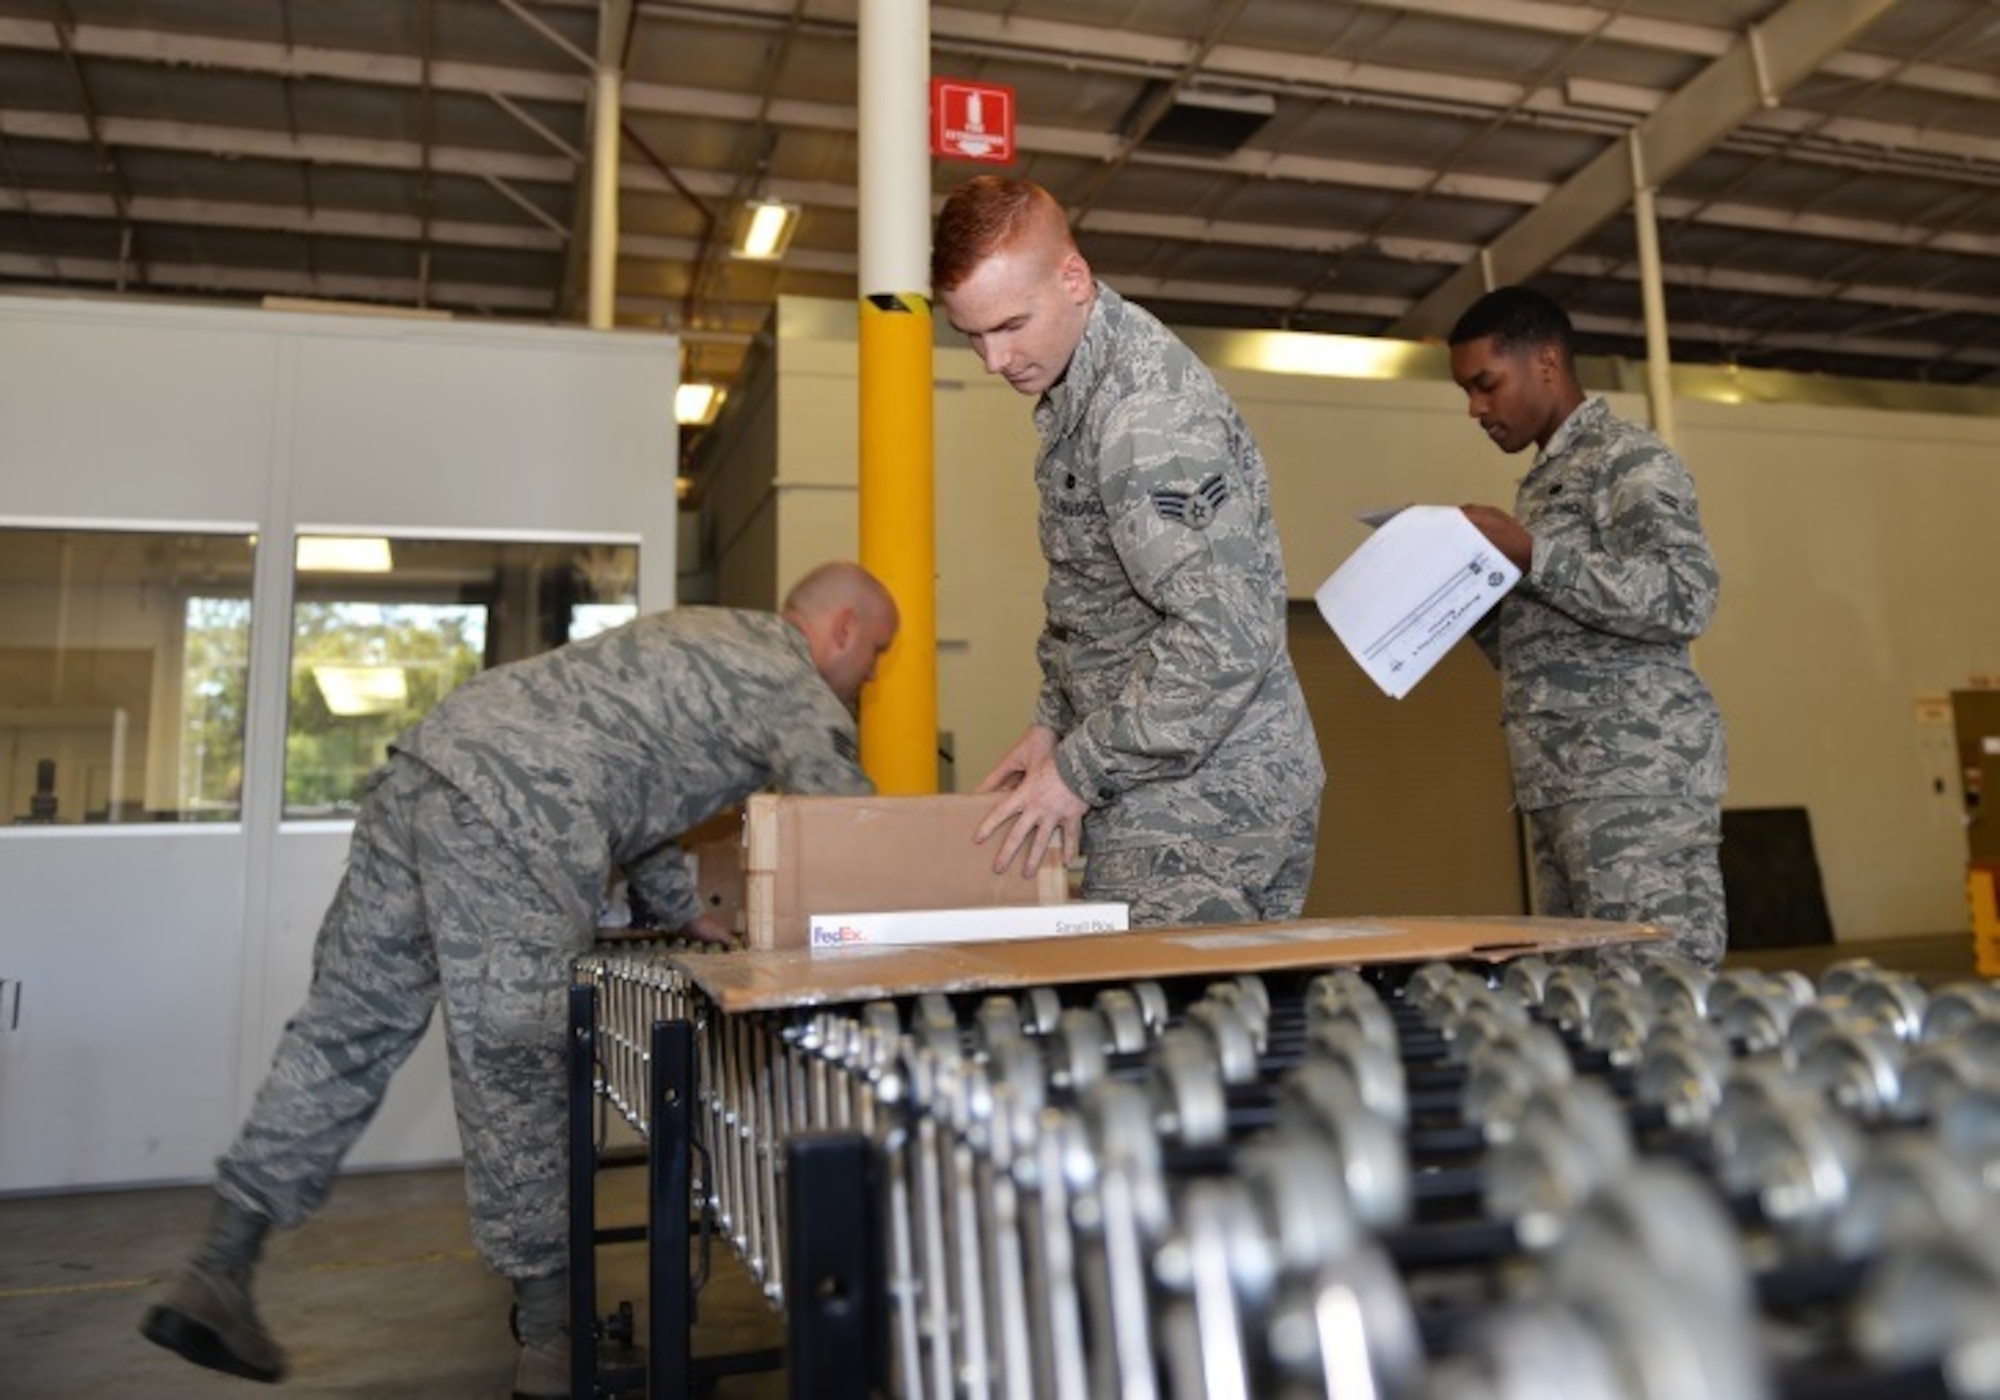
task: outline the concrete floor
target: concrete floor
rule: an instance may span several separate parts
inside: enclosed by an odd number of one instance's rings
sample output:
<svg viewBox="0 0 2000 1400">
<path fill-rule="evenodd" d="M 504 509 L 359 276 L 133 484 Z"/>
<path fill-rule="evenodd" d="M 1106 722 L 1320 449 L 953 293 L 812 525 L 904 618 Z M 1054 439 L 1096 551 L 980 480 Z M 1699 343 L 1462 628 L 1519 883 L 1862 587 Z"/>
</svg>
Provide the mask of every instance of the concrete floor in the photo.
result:
<svg viewBox="0 0 2000 1400">
<path fill-rule="evenodd" d="M 202 1231 L 213 1198 L 205 1187 L 0 1199 L 0 1397 L 10 1400 L 224 1400 L 264 1395 L 292 1400 L 504 1400 L 510 1393 L 516 1349 L 507 1329 L 511 1290 L 485 1270 L 471 1249 L 459 1171 L 448 1169 L 346 1176 L 321 1215 L 300 1230 L 274 1236 L 259 1278 L 259 1305 L 266 1323 L 289 1352 L 291 1371 L 281 1387 L 264 1386 L 197 1368 L 144 1340 L 136 1330 L 144 1309 Z M 712 1255 L 716 1276 L 701 1296 L 695 1355 L 782 1346 L 782 1323 L 725 1247 Z M 619 1244 L 600 1249 L 600 1305 L 606 1311 L 629 1298 L 644 1327 L 645 1247 Z M 644 1172 L 611 1170 L 600 1177 L 600 1219 L 608 1225 L 643 1220 Z M 713 1393 L 720 1400 L 774 1400 L 784 1394 L 783 1373 L 722 1378 Z"/>
<path fill-rule="evenodd" d="M 234 1396 L 368 1397 L 372 1400 L 476 1400 L 508 1396 L 515 1353 L 508 1330 L 509 1289 L 480 1266 L 469 1245 L 459 1173 L 444 1169 L 346 1177 L 321 1216 L 303 1229 L 274 1237 L 260 1279 L 260 1303 L 266 1322 L 290 1352 L 292 1372 L 281 1391 L 203 1371 L 142 1340 L 136 1329 L 145 1305 L 201 1232 L 213 1197 L 203 1187 L 0 1200 L 0 1396 L 7 1400 L 227 1400 Z M 717 1247 L 694 1341 L 697 1356 L 782 1345 L 783 1327 L 726 1248 Z M 1960 936 L 1746 954 L 1731 964 L 1815 972 L 1836 957 L 1866 955 L 1935 983 L 1972 975 L 1971 939 Z M 606 1311 L 625 1298 L 645 1317 L 644 1247 L 624 1244 L 600 1250 L 600 1307 Z M 644 1172 L 610 1170 L 600 1175 L 601 1224 L 627 1224 L 643 1219 Z M 721 1400 L 783 1396 L 784 1376 L 779 1372 L 721 1379 L 714 1394 Z"/>
</svg>

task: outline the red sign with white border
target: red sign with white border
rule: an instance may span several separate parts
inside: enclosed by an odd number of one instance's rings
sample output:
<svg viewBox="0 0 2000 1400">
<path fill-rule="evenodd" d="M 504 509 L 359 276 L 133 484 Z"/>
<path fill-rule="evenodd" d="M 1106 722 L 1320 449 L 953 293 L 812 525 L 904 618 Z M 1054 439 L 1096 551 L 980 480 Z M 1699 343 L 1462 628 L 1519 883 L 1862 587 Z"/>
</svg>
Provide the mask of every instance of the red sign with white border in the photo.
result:
<svg viewBox="0 0 2000 1400">
<path fill-rule="evenodd" d="M 1015 154 L 1015 93 L 1009 86 L 933 77 L 931 85 L 931 151 L 935 157 L 998 164 L 1011 163 Z"/>
</svg>

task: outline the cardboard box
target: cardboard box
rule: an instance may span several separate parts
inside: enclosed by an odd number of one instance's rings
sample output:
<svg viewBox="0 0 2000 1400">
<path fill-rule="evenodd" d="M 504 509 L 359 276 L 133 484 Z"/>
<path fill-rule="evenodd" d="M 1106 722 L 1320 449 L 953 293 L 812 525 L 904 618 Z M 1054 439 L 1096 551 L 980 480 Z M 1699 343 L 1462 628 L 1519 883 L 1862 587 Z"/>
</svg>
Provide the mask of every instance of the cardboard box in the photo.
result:
<svg viewBox="0 0 2000 1400">
<path fill-rule="evenodd" d="M 1034 878 L 1023 877 L 1018 866 L 998 875 L 991 869 L 1001 835 L 975 846 L 972 835 L 1000 799 L 995 794 L 886 797 L 814 797 L 761 794 L 749 798 L 744 826 L 745 936 L 751 950 L 808 949 L 810 914 L 827 911 L 860 910 L 883 912 L 1055 904 L 1068 898 L 1067 875 L 1060 852 L 1051 851 Z"/>
<path fill-rule="evenodd" d="M 1129 930 L 1129 904 L 1116 902 L 1090 902 L 942 910 L 922 910 L 812 915 L 809 920 L 809 946 L 816 952 L 831 954 L 858 947 L 923 945 L 1102 935 Z"/>
<path fill-rule="evenodd" d="M 1528 953 L 1665 941 L 1668 934 L 1654 926 L 1570 919 L 1393 917 L 1156 929 L 1069 939 L 853 949 L 835 957 L 805 949 L 668 955 L 669 963 L 688 975 L 725 1014 L 852 1002 L 927 992 L 1000 991 L 1025 987 L 1291 970 L 1442 959 L 1499 961 Z"/>
<path fill-rule="evenodd" d="M 703 909 L 724 922 L 740 939 L 746 932 L 744 849 L 744 812 L 734 807 L 683 834 L 679 841 L 692 866 L 696 895 Z"/>
</svg>

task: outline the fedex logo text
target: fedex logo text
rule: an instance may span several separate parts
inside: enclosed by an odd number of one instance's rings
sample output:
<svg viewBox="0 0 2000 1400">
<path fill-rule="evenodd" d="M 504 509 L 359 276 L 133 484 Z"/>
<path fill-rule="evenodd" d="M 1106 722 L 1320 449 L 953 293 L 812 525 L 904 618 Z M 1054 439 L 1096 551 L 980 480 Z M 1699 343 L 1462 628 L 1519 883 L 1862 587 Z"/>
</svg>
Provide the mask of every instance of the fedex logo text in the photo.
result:
<svg viewBox="0 0 2000 1400">
<path fill-rule="evenodd" d="M 813 924 L 810 930 L 811 947 L 832 947 L 866 942 L 866 935 L 862 930 L 847 924 L 833 925 Z"/>
</svg>

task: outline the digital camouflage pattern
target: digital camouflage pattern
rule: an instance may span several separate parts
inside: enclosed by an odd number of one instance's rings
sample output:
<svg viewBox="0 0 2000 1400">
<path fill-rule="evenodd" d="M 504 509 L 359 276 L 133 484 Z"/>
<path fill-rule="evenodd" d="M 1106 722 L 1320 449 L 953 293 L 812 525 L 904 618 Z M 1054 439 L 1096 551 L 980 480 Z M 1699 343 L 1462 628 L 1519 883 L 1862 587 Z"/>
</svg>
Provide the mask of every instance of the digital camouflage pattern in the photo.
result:
<svg viewBox="0 0 2000 1400">
<path fill-rule="evenodd" d="M 1620 837 L 1563 846 L 1569 888 L 1594 888 L 1612 880 L 1667 890 L 1689 884 L 1670 870 L 1655 880 L 1637 867 L 1612 873 L 1595 863 L 1621 850 L 1637 861 L 1647 849 L 1676 850 L 1685 801 L 1714 815 L 1726 785 L 1726 753 L 1719 709 L 1690 662 L 1689 645 L 1706 627 L 1718 602 L 1719 576 L 1699 518 L 1694 483 L 1680 460 L 1655 434 L 1614 416 L 1602 399 L 1592 397 L 1575 410 L 1552 437 L 1521 484 L 1514 514 L 1534 538 L 1531 572 L 1501 604 L 1480 637 L 1501 665 L 1506 731 L 1519 807 L 1529 812 L 1602 799 L 1657 799 L 1658 841 Z M 1668 919 L 1697 949 L 1724 942 L 1719 872 L 1694 881 L 1718 895 Z M 1716 831 L 1701 858 L 1714 867 L 1719 815 L 1696 825 Z M 1643 806 L 1634 806 L 1621 820 L 1643 826 Z M 1617 918 L 1591 907 L 1570 912 Z"/>
<path fill-rule="evenodd" d="M 1280 829 L 1261 829 L 1211 838 L 1179 837 L 1160 844 L 1099 851 L 1091 857 L 1085 869 L 1084 899 L 1095 901 L 1120 901 L 1130 904 L 1129 917 L 1134 926 L 1181 926 L 1295 919 L 1302 912 L 1315 863 L 1318 805 Z"/>
<path fill-rule="evenodd" d="M 858 739 L 852 715 L 817 675 L 803 634 L 774 613 L 683 607 L 469 679 L 391 748 L 423 763 L 458 789 L 580 919 L 593 919 L 604 889 L 607 860 L 624 868 L 651 908 L 679 923 L 696 912 L 675 836 L 766 786 L 802 793 L 848 794 L 872 790 L 858 767 Z"/>
<path fill-rule="evenodd" d="M 1716 606 L 1720 580 L 1699 517 L 1693 481 L 1677 457 L 1651 432 L 1613 416 L 1602 399 L 1590 398 L 1558 429 L 1519 488 L 1515 514 L 1534 539 L 1531 572 L 1499 606 L 1498 641 L 1507 728 L 1519 805 L 1527 811 L 1589 796 L 1720 796 L 1727 784 L 1720 712 L 1689 660 L 1688 646 L 1706 627 Z"/>
<path fill-rule="evenodd" d="M 364 797 L 344 877 L 318 936 L 307 1002 L 288 1025 L 248 1119 L 218 1170 L 222 1195 L 284 1227 L 297 1224 L 323 1201 L 336 1171 L 441 1001 L 476 1245 L 494 1270 L 512 1278 L 540 1277 L 563 1267 L 566 1248 L 565 1044 L 571 961 L 594 937 L 596 905 L 613 861 L 624 864 L 663 912 L 691 917 L 696 906 L 673 836 L 763 786 L 802 792 L 865 793 L 852 718 L 815 671 L 803 636 L 776 615 L 684 608 L 470 679 L 397 743 Z"/>
<path fill-rule="evenodd" d="M 1066 785 L 1092 806 L 1084 825 L 1087 881 L 1108 852 L 1259 831 L 1293 843 L 1309 877 L 1313 845 L 1310 828 L 1299 845 L 1299 818 L 1315 813 L 1325 773 L 1286 643 L 1286 585 L 1264 462 L 1237 410 L 1200 360 L 1152 316 L 1099 283 L 1096 302 L 1064 378 L 1036 405 L 1041 544 L 1050 569 L 1038 654 L 1044 678 L 1035 719 L 1060 737 L 1055 761 Z"/>
<path fill-rule="evenodd" d="M 1675 953 L 1714 969 L 1725 952 L 1727 916 L 1717 852 L 1720 838 L 1719 807 L 1712 799 L 1606 798 L 1575 801 L 1529 813 L 1538 911 L 1547 916 L 1596 918 L 1658 925 L 1672 935 Z"/>
</svg>

